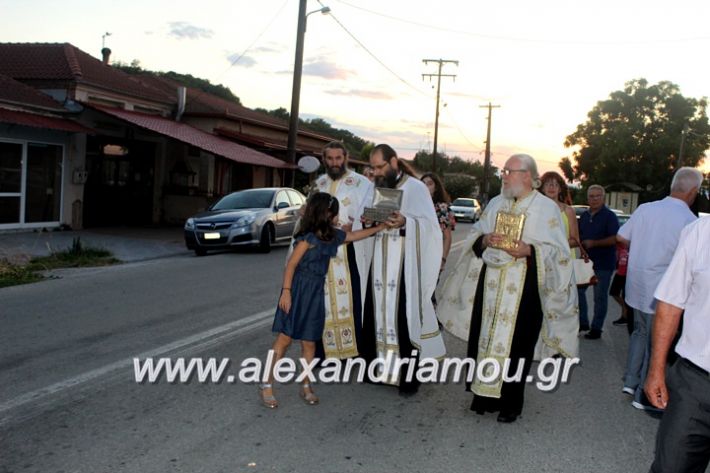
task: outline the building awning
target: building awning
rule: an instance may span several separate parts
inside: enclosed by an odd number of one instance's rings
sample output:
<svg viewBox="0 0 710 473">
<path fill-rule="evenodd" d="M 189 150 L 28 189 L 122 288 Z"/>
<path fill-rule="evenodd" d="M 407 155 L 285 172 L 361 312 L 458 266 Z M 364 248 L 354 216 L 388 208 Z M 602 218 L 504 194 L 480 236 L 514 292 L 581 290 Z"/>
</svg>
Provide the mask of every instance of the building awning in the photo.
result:
<svg viewBox="0 0 710 473">
<path fill-rule="evenodd" d="M 250 148 L 195 128 L 186 124 L 158 116 L 89 104 L 87 106 L 137 126 L 163 135 L 239 163 L 283 169 L 293 169 L 297 167 L 278 159 Z"/>
<path fill-rule="evenodd" d="M 214 131 L 219 135 L 235 139 L 258 146 L 263 148 L 277 150 L 281 150 L 285 151 L 287 149 L 285 145 L 266 141 L 252 135 L 237 132 L 233 130 L 221 127 L 217 127 Z M 311 154 L 317 157 L 321 156 L 322 150 L 312 148 L 307 150 L 303 149 L 296 149 L 297 153 L 303 155 Z M 370 162 L 350 157 L 348 159 L 349 163 L 364 166 L 368 166 Z"/>
<path fill-rule="evenodd" d="M 12 124 L 44 129 L 49 129 L 73 133 L 82 133 L 95 134 L 94 131 L 72 120 L 60 117 L 50 116 L 0 108 L 0 123 Z"/>
</svg>

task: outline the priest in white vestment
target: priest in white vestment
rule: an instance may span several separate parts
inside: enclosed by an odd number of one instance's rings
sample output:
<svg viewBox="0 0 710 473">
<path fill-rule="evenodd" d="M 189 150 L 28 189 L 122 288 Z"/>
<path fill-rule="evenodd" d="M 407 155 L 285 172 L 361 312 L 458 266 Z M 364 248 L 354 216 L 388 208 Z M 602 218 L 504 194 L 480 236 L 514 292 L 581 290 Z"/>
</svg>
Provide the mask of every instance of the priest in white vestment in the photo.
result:
<svg viewBox="0 0 710 473">
<path fill-rule="evenodd" d="M 527 155 L 515 155 L 508 159 L 502 171 L 503 191 L 488 204 L 478 222 L 473 226 L 455 270 L 445 283 L 439 307 L 439 318 L 446 329 L 458 337 L 468 341 L 468 356 L 476 360 L 494 359 L 503 370 L 509 358 L 508 374 L 514 378 L 520 365 L 523 371 L 519 381 L 504 382 L 500 375 L 487 382 L 475 377 L 470 389 L 475 395 L 470 408 L 478 413 L 499 412 L 498 422 L 513 422 L 522 411 L 525 383 L 533 360 L 555 356 L 576 357 L 578 350 L 578 314 L 576 285 L 572 272 L 572 257 L 560 213 L 556 204 L 534 189 L 534 184 L 539 181 L 535 160 Z M 496 232 L 496 220 L 499 215 L 517 217 L 525 215 L 522 237 L 509 249 L 500 249 L 504 241 L 503 235 Z"/>
<path fill-rule="evenodd" d="M 430 194 L 425 184 L 412 175 L 406 163 L 398 159 L 394 150 L 389 145 L 377 145 L 370 154 L 370 163 L 374 170 L 376 187 L 400 189 L 403 193 L 400 211 L 393 214 L 390 218 L 392 229 L 379 232 L 375 238 L 373 257 L 366 293 L 364 309 L 362 355 L 367 360 L 391 360 L 378 367 L 376 381 L 399 386 L 401 393 L 414 393 L 418 388 L 416 369 L 418 360 L 425 358 L 441 359 L 445 354 L 445 348 L 433 307 L 432 296 L 436 286 L 442 254 L 442 235 Z M 394 361 L 405 359 L 411 364 L 398 369 Z M 407 373 L 412 375 L 408 380 Z"/>
<path fill-rule="evenodd" d="M 357 242 L 340 245 L 336 256 L 330 260 L 325 286 L 325 299 L 326 319 L 322 341 L 324 352 L 315 354 L 319 358 L 333 358 L 344 359 L 359 356 L 358 341 L 362 326 L 362 303 L 372 251 L 373 239 L 369 238 Z M 374 186 L 370 180 L 348 168 L 348 153 L 342 142 L 334 141 L 324 147 L 322 161 L 327 173 L 316 179 L 315 186 L 319 191 L 328 193 L 338 199 L 340 206 L 337 224 L 345 231 L 354 231 L 362 228 L 361 218 L 364 207 L 372 203 Z"/>
</svg>

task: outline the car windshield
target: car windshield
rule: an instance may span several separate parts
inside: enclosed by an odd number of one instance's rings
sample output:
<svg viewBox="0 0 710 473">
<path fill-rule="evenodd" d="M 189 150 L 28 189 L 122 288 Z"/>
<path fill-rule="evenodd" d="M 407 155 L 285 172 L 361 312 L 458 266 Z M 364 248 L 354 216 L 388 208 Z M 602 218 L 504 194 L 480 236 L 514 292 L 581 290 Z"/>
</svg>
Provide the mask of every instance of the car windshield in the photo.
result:
<svg viewBox="0 0 710 473">
<path fill-rule="evenodd" d="M 452 204 L 452 205 L 462 207 L 474 207 L 474 204 L 472 200 L 456 199 Z"/>
<path fill-rule="evenodd" d="M 248 190 L 231 194 L 218 201 L 212 208 L 212 210 L 230 210 L 237 209 L 260 208 L 269 208 L 273 198 L 274 190 Z"/>
</svg>

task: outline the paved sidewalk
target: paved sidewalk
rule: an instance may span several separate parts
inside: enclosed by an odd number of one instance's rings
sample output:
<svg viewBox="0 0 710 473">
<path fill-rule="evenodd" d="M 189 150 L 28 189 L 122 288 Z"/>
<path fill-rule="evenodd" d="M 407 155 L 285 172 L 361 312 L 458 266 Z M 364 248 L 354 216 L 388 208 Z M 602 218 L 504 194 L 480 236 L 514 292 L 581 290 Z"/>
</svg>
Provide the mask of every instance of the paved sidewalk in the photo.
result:
<svg viewBox="0 0 710 473">
<path fill-rule="evenodd" d="M 49 255 L 52 251 L 59 251 L 69 248 L 76 237 L 80 238 L 83 245 L 108 250 L 117 258 L 124 262 L 140 261 L 189 253 L 184 244 L 183 231 L 181 227 L 135 228 L 125 227 L 114 227 L 79 231 L 20 232 L 6 233 L 0 233 L 0 259 L 6 258 L 12 262 L 20 263 L 28 260 L 32 257 Z"/>
</svg>

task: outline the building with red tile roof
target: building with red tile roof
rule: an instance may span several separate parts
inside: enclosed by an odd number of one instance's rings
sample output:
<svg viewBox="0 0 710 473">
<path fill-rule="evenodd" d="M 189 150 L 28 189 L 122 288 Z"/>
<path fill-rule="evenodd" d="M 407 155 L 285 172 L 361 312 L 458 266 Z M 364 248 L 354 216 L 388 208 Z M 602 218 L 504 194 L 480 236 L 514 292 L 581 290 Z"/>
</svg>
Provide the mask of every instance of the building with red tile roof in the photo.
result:
<svg viewBox="0 0 710 473">
<path fill-rule="evenodd" d="M 0 191 L 2 202 L 13 210 L 0 215 L 0 229 L 66 225 L 76 228 L 105 225 L 140 225 L 182 221 L 220 196 L 244 188 L 280 185 L 294 166 L 284 162 L 288 126 L 282 120 L 193 88 L 186 88 L 184 108 L 178 98 L 182 86 L 167 78 L 128 74 L 109 65 L 107 56 L 102 61 L 67 43 L 0 43 L 0 135 L 0 153 L 7 148 L 12 156 L 12 166 L 19 166 L 12 193 Z M 54 170 L 46 176 L 54 200 L 50 214 L 29 216 L 28 209 L 48 208 L 39 191 L 34 197 L 24 192 L 22 183 L 29 180 L 29 172 L 21 167 L 22 157 L 46 145 L 52 149 L 37 159 Z M 301 154 L 318 152 L 331 138 L 302 130 L 298 143 Z"/>
</svg>

